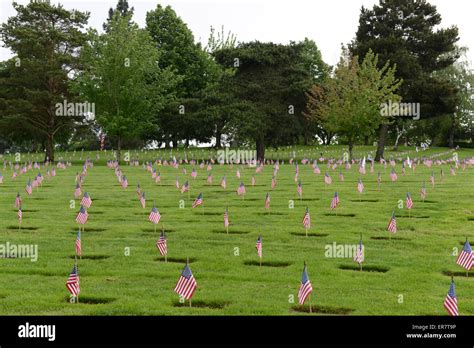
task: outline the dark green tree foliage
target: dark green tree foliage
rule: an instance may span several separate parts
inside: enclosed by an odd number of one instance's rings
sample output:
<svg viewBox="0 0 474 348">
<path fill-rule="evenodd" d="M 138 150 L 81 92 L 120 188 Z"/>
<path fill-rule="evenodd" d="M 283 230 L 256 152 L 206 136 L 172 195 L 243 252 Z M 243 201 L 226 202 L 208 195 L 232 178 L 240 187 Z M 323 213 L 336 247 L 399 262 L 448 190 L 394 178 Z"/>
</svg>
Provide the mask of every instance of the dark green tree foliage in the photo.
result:
<svg viewBox="0 0 474 348">
<path fill-rule="evenodd" d="M 129 9 L 129 5 L 127 0 L 118 0 L 118 2 L 115 9 L 111 8 L 109 8 L 108 16 L 107 21 L 103 24 L 103 28 L 106 33 L 109 29 L 110 22 L 112 21 L 113 17 L 116 12 L 120 14 L 121 15 L 119 16 L 132 18 L 134 13 L 134 9 L 133 7 Z M 129 24 L 131 24 L 132 23 L 130 19 Z"/>
<path fill-rule="evenodd" d="M 146 18 L 146 29 L 150 34 L 154 42 L 162 53 L 159 63 L 161 69 L 171 69 L 181 80 L 176 89 L 176 100 L 170 100 L 164 111 L 157 116 L 163 141 L 168 144 L 169 140 L 173 141 L 173 145 L 177 146 L 179 140 L 189 140 L 194 138 L 204 140 L 208 139 L 212 134 L 211 129 L 206 128 L 210 132 L 204 132 L 196 127 L 196 111 L 200 110 L 198 106 L 200 95 L 210 82 L 216 78 L 217 68 L 206 52 L 202 48 L 200 44 L 196 44 L 192 33 L 186 25 L 170 6 L 164 8 L 158 4 L 156 9 L 147 13 Z"/>
<path fill-rule="evenodd" d="M 435 77 L 432 73 L 452 65 L 458 57 L 455 44 L 458 40 L 458 27 L 451 27 L 446 29 L 436 28 L 441 22 L 441 17 L 436 8 L 425 0 L 384 0 L 370 9 L 362 7 L 359 20 L 359 25 L 355 39 L 350 46 L 351 52 L 362 60 L 370 49 L 379 56 L 379 65 L 383 66 L 389 61 L 397 67 L 396 76 L 404 81 L 399 91 L 403 102 L 416 102 L 421 104 L 421 117 L 426 118 L 453 113 L 455 106 L 451 102 L 452 98 L 446 96 L 453 94 L 453 88 L 447 83 Z M 383 157 L 383 151 L 388 128 L 388 124 L 382 124 L 379 133 L 379 144 L 376 159 Z"/>
<path fill-rule="evenodd" d="M 0 98 L 4 98 L 2 102 L 4 114 L 2 121 L 13 122 L 15 129 L 25 129 L 27 133 L 32 134 L 46 144 L 46 158 L 54 161 L 54 150 L 55 138 L 61 135 L 65 137 L 75 124 L 74 117 L 56 116 L 56 103 L 63 103 L 65 99 L 69 102 L 74 101 L 74 97 L 69 88 L 69 79 L 68 74 L 73 74 L 80 66 L 78 51 L 85 41 L 85 34 L 81 31 L 87 23 L 89 14 L 76 11 L 68 11 L 60 5 L 56 6 L 45 2 L 30 2 L 26 7 L 13 2 L 17 14 L 1 26 L 0 33 L 5 46 L 12 50 L 16 57 L 8 62 L 2 68 L 2 86 Z"/>
<path fill-rule="evenodd" d="M 304 108 L 304 102 L 300 105 L 304 96 L 304 92 L 311 87 L 313 80 L 303 55 L 305 45 L 301 44 L 280 45 L 271 43 L 252 42 L 240 44 L 235 48 L 220 50 L 215 53 L 216 60 L 225 67 L 236 67 L 236 72 L 229 87 L 233 97 L 239 101 L 238 110 L 238 117 L 234 117 L 232 121 L 236 136 L 240 139 L 244 139 L 255 142 L 257 150 L 257 156 L 259 160 L 264 160 L 265 146 L 277 146 L 295 142 L 301 130 L 301 123 L 296 115 L 301 114 Z"/>
</svg>

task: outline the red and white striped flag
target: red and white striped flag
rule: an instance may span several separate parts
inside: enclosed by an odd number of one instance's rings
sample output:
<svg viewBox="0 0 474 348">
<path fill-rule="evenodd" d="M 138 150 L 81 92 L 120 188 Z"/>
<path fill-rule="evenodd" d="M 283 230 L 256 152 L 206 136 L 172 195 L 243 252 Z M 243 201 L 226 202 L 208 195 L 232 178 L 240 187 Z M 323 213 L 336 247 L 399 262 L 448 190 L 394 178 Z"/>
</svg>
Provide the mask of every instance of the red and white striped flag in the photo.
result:
<svg viewBox="0 0 474 348">
<path fill-rule="evenodd" d="M 336 191 L 332 200 L 331 199 L 331 203 L 330 208 L 332 209 L 336 209 L 339 204 L 340 201 L 339 198 L 337 191 Z"/>
<path fill-rule="evenodd" d="M 77 264 L 77 260 L 74 265 L 73 269 L 68 278 L 66 283 L 66 287 L 71 294 L 72 296 L 77 297 L 80 292 L 79 276 L 78 271 Z"/>
<path fill-rule="evenodd" d="M 82 252 L 81 237 L 81 233 L 79 228 L 79 230 L 76 239 L 75 243 L 75 247 L 76 255 L 79 256 L 80 256 Z"/>
<path fill-rule="evenodd" d="M 455 292 L 454 280 L 452 278 L 452 281 L 447 295 L 444 302 L 444 306 L 450 316 L 459 316 L 459 314 L 456 295 Z"/>
<path fill-rule="evenodd" d="M 396 233 L 397 231 L 397 226 L 396 219 L 394 211 L 392 212 L 392 216 L 390 220 L 388 225 L 387 230 L 392 233 Z"/>
<path fill-rule="evenodd" d="M 167 255 L 167 242 L 165 233 L 162 231 L 160 236 L 157 242 L 156 241 L 156 245 L 161 255 L 163 256 Z"/>
<path fill-rule="evenodd" d="M 325 173 L 325 175 L 324 180 L 325 184 L 330 185 L 332 182 L 332 178 L 327 174 L 329 173 Z"/>
<path fill-rule="evenodd" d="M 81 205 L 81 207 L 78 214 L 76 218 L 76 222 L 83 225 L 87 222 L 88 218 L 88 214 L 86 210 L 85 211 L 84 206 Z"/>
<path fill-rule="evenodd" d="M 303 271 L 299 290 L 298 295 L 299 305 L 303 305 L 308 296 L 312 293 L 313 289 L 307 273 L 307 268 L 305 263 Z"/>
<path fill-rule="evenodd" d="M 311 222 L 310 215 L 308 207 L 306 207 L 306 211 L 304 217 L 302 221 L 302 223 L 306 230 L 310 229 L 311 225 Z"/>
<path fill-rule="evenodd" d="M 92 201 L 90 196 L 87 191 L 85 191 L 82 199 L 80 204 L 86 207 L 86 208 L 90 208 Z"/>
<path fill-rule="evenodd" d="M 155 205 L 154 205 L 150 213 L 148 218 L 149 220 L 150 221 L 156 225 L 157 224 L 158 224 L 161 218 L 161 216 L 157 209 Z"/>
<path fill-rule="evenodd" d="M 224 213 L 224 225 L 225 229 L 228 229 L 229 225 L 229 219 L 228 210 L 227 207 Z"/>
<path fill-rule="evenodd" d="M 145 192 L 142 192 L 139 199 L 140 203 L 142 208 L 145 209 L 146 207 L 146 203 Z"/>
<path fill-rule="evenodd" d="M 473 252 L 469 242 L 466 237 L 466 241 L 464 246 L 456 261 L 457 264 L 464 268 L 468 271 L 470 271 L 473 266 L 474 262 L 474 252 Z"/>
<path fill-rule="evenodd" d="M 364 189 L 364 186 L 360 178 L 359 178 L 358 182 L 357 189 L 360 194 L 362 194 Z"/>
<path fill-rule="evenodd" d="M 187 263 L 181 274 L 177 284 L 174 291 L 182 297 L 187 300 L 191 299 L 197 287 L 197 283 Z"/>
<path fill-rule="evenodd" d="M 265 205 L 265 209 L 268 210 L 270 209 L 270 197 L 269 193 L 266 194 Z"/>
<path fill-rule="evenodd" d="M 21 198 L 20 193 L 18 192 L 16 197 L 15 200 L 15 206 L 14 204 L 15 208 L 17 208 L 21 206 L 22 199 L 21 201 Z"/>
<path fill-rule="evenodd" d="M 257 254 L 259 258 L 262 258 L 263 255 L 262 250 L 263 250 L 262 243 L 262 238 L 260 234 L 257 240 L 256 245 Z"/>
<path fill-rule="evenodd" d="M 224 189 L 226 189 L 226 177 L 225 174 L 221 181 L 221 187 Z"/>
<path fill-rule="evenodd" d="M 406 205 L 407 209 L 412 209 L 413 205 L 413 203 L 412 199 L 410 195 L 411 194 L 407 192 L 406 197 Z"/>
</svg>

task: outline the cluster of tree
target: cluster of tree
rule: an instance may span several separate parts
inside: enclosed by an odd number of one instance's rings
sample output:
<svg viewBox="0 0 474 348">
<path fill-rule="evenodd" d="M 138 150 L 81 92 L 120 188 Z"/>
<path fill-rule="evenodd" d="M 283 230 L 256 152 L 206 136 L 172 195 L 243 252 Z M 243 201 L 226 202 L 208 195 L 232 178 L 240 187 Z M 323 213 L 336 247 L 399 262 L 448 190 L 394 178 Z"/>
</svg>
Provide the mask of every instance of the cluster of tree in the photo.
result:
<svg viewBox="0 0 474 348">
<path fill-rule="evenodd" d="M 189 146 L 191 141 L 202 143 L 213 142 L 219 148 L 224 140 L 232 145 L 256 147 L 259 160 L 265 157 L 265 147 L 335 142 L 348 144 L 351 155 L 354 145 L 378 141 L 377 159 L 382 157 L 386 143 L 392 140 L 396 147 L 402 137 L 414 143 L 445 144 L 452 146 L 461 139 L 472 142 L 473 128 L 472 71 L 466 59 L 458 60 L 466 51 L 456 46 L 458 35 L 457 28 L 434 29 L 442 20 L 435 7 L 423 0 L 385 0 L 371 9 L 361 8 L 359 28 L 353 41 L 342 50 L 340 62 L 333 68 L 325 63 L 315 42 L 309 39 L 284 45 L 258 42 L 238 43 L 234 35 L 212 29 L 206 48 L 195 42 L 191 31 L 171 7 L 158 6 L 146 14 L 146 27 L 140 28 L 133 20 L 133 11 L 125 0 L 119 0 L 115 9 L 111 8 L 102 32 L 86 27 L 89 14 L 42 2 L 32 2 L 25 6 L 13 3 L 18 14 L 0 26 L 0 34 L 5 44 L 16 56 L 0 64 L 0 147 L 16 147 L 33 150 L 45 149 L 47 158 L 54 159 L 54 148 L 97 147 L 99 134 L 107 135 L 107 143 L 119 152 L 123 147 L 163 146 L 168 147 Z M 421 119 L 417 121 L 402 117 L 384 117 L 380 111 L 380 104 L 401 101 L 421 103 Z M 95 106 L 93 116 L 89 113 L 58 114 L 57 105 L 66 101 L 73 103 L 92 102 Z"/>
</svg>

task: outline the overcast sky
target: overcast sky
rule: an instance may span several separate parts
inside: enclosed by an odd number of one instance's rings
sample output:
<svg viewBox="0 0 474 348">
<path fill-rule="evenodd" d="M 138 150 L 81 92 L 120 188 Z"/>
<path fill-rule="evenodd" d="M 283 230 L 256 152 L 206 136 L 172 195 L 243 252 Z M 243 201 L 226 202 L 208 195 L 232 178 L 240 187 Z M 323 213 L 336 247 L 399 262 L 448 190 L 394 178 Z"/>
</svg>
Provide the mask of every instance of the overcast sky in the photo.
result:
<svg viewBox="0 0 474 348">
<path fill-rule="evenodd" d="M 155 8 L 157 3 L 171 6 L 192 31 L 196 39 L 206 45 L 211 26 L 219 29 L 223 24 L 226 31 L 230 30 L 237 36 L 237 40 L 245 42 L 254 40 L 287 43 L 291 40 L 298 41 L 307 37 L 315 41 L 322 53 L 324 61 L 332 65 L 338 61 L 341 43 L 347 43 L 351 41 L 357 29 L 360 6 L 372 7 L 378 0 L 228 0 L 166 0 L 162 1 L 150 0 L 129 0 L 129 4 L 135 8 L 134 19 L 142 28 L 145 24 L 146 12 Z M 457 25 L 459 29 L 460 45 L 469 47 L 468 59 L 474 62 L 474 39 L 473 0 L 430 0 L 437 8 L 442 17 L 442 27 Z M 115 7 L 117 0 L 62 0 L 61 3 L 67 8 L 90 12 L 89 25 L 101 30 L 110 7 Z M 1 0 L 0 21 L 3 22 L 15 13 L 10 0 Z M 0 60 L 4 60 L 12 56 L 8 49 L 0 48 Z M 28 0 L 16 0 L 21 4 L 26 4 Z M 51 4 L 59 1 L 51 0 Z"/>
</svg>

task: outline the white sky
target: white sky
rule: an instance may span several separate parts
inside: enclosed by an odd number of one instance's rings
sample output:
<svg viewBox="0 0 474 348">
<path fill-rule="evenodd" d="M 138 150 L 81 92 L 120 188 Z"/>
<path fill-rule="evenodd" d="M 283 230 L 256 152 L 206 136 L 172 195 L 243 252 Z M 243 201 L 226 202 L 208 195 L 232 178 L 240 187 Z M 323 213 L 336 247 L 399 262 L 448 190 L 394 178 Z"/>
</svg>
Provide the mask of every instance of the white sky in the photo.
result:
<svg viewBox="0 0 474 348">
<path fill-rule="evenodd" d="M 219 30 L 223 24 L 226 31 L 230 30 L 237 36 L 237 40 L 245 42 L 254 40 L 287 43 L 291 40 L 299 41 L 307 37 L 315 41 L 322 53 L 324 61 L 332 65 L 338 62 L 341 43 L 346 44 L 352 40 L 357 30 L 360 6 L 372 7 L 379 0 L 215 0 L 129 0 L 129 5 L 135 8 L 134 19 L 142 28 L 145 24 L 146 12 L 155 8 L 158 2 L 163 6 L 170 5 L 194 33 L 195 39 L 206 45 L 211 26 Z M 474 21 L 472 17 L 474 6 L 474 0 L 428 0 L 435 5 L 442 17 L 442 27 L 457 25 L 459 29 L 460 45 L 469 47 L 468 59 L 474 62 Z M 91 12 L 89 25 L 101 30 L 108 13 L 108 9 L 116 6 L 117 0 L 62 0 L 61 3 L 68 9 L 74 9 Z M 16 14 L 9 0 L 0 0 L 0 23 Z M 0 60 L 4 60 L 12 56 L 8 49 L 1 47 L 0 52 Z M 16 0 L 21 4 L 26 4 L 28 0 Z M 51 0 L 51 3 L 58 3 L 58 0 Z"/>
</svg>

